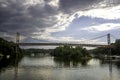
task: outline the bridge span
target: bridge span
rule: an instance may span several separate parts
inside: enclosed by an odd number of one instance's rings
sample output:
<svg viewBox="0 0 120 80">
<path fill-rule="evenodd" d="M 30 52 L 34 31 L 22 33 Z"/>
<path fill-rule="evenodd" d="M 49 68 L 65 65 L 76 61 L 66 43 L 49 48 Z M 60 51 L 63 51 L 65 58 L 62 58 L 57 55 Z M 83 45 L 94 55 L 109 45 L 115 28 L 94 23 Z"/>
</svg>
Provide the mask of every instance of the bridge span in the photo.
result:
<svg viewBox="0 0 120 80">
<path fill-rule="evenodd" d="M 46 42 L 40 43 L 36 43 L 30 42 L 32 43 L 27 42 L 29 43 L 23 42 L 20 43 L 19 39 L 20 41 L 20 35 L 18 32 L 16 35 L 16 43 L 21 46 L 61 46 L 65 45 L 76 46 L 91 47 L 111 47 L 110 44 L 111 44 L 110 33 L 106 35 L 105 35 L 92 39 L 93 40 L 101 38 L 105 36 L 107 36 L 107 44 L 99 44 L 91 43 L 93 44 L 87 43 L 71 43 L 67 42 L 69 43 L 62 42 L 58 43 L 60 42 L 48 42 L 44 43 Z"/>
<path fill-rule="evenodd" d="M 91 47 L 105 47 L 109 45 L 101 44 L 87 44 L 73 43 L 18 43 L 18 45 L 23 46 L 58 46 L 67 45 L 74 46 L 78 46 Z"/>
</svg>

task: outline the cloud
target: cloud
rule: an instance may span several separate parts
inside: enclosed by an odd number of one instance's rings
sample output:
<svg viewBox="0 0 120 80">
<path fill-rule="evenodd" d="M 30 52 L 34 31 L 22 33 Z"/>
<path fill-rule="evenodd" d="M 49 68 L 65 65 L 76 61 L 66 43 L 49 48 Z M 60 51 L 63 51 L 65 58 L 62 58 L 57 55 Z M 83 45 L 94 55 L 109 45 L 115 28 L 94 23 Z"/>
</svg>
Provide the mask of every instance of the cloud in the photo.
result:
<svg viewBox="0 0 120 80">
<path fill-rule="evenodd" d="M 106 31 L 118 29 L 120 28 L 120 24 L 118 22 L 117 24 L 111 23 L 104 23 L 106 24 L 101 24 L 93 26 L 92 26 L 85 28 L 80 29 L 82 30 L 86 30 L 92 32 L 97 32 Z"/>
<path fill-rule="evenodd" d="M 97 18 L 110 19 L 120 19 L 120 14 L 119 16 L 120 12 L 120 5 L 117 6 L 104 8 L 92 9 L 84 12 L 85 17 L 86 16 L 92 17 L 95 18 L 93 17 Z"/>
<path fill-rule="evenodd" d="M 93 5 L 95 5 L 104 0 L 74 0 L 76 1 L 70 0 L 60 0 L 60 4 L 59 2 L 60 8 L 63 12 L 68 14 L 73 13 L 77 11 L 88 9 L 91 9 Z"/>
<path fill-rule="evenodd" d="M 14 33 L 15 34 L 17 32 L 23 33 L 24 35 L 29 36 L 33 33 L 36 32 L 40 32 L 44 30 L 46 28 L 52 27 L 53 25 L 57 23 L 57 19 L 56 16 L 58 13 L 57 9 L 54 5 L 54 1 L 53 0 L 48 2 L 48 5 L 47 3 L 46 5 L 44 0 L 20 0 L 16 1 L 12 0 L 8 0 L 4 1 L 4 0 L 0 2 L 0 14 L 1 12 L 0 19 L 0 30 L 10 33 L 10 34 Z M 42 7 L 41 4 L 44 4 Z"/>
<path fill-rule="evenodd" d="M 0 0 L 0 32 L 2 32 L 1 35 L 4 34 L 8 34 L 11 36 L 17 32 L 20 32 L 22 36 L 28 38 L 30 37 L 38 39 L 47 40 L 62 40 L 64 41 L 66 37 L 66 40 L 71 40 L 75 38 L 69 37 L 71 36 L 57 38 L 52 36 L 51 34 L 54 32 L 56 32 L 65 31 L 73 21 L 74 19 L 79 18 L 82 16 L 88 16 L 93 18 L 95 17 L 109 19 L 116 19 L 120 18 L 119 13 L 119 6 L 115 6 L 114 8 L 114 5 L 118 5 L 119 1 L 118 3 L 117 0 L 114 0 L 115 4 L 109 6 L 111 7 L 107 8 L 109 4 L 105 0 Z M 103 4 L 104 4 L 104 8 L 103 9 Z M 108 4 L 106 5 L 105 5 L 106 3 Z"/>
</svg>

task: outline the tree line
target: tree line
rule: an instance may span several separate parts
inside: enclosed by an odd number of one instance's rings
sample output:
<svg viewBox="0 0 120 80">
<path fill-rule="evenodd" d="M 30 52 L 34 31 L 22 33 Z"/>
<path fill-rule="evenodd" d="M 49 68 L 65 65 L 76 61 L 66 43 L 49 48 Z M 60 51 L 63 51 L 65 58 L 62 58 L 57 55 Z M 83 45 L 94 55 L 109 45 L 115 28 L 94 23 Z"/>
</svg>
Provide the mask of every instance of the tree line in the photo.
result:
<svg viewBox="0 0 120 80">
<path fill-rule="evenodd" d="M 16 53 L 18 56 L 19 57 L 23 55 L 22 53 L 22 50 L 20 49 L 18 45 L 13 42 L 9 42 L 5 40 L 2 38 L 0 38 L 0 54 L 4 56 L 9 55 L 12 57 L 16 57 Z M 16 50 L 17 48 L 17 52 Z"/>
</svg>

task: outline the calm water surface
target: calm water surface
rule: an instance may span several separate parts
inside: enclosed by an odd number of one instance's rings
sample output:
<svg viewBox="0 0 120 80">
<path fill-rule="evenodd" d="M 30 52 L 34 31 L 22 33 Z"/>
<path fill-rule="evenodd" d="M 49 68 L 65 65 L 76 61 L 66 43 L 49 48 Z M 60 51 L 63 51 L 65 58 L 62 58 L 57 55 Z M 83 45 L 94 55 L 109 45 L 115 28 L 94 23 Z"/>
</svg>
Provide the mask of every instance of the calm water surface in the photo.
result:
<svg viewBox="0 0 120 80">
<path fill-rule="evenodd" d="M 114 62 L 113 61 L 112 66 L 108 64 L 108 62 L 101 61 L 97 59 L 92 59 L 86 62 L 73 62 L 61 61 L 57 60 L 52 57 L 48 56 L 44 57 L 23 57 L 21 61 L 19 62 L 18 66 L 14 67 L 10 66 L 1 68 L 0 73 L 0 80 L 120 80 L 120 62 Z M 1 63 L 4 64 L 6 63 Z"/>
</svg>

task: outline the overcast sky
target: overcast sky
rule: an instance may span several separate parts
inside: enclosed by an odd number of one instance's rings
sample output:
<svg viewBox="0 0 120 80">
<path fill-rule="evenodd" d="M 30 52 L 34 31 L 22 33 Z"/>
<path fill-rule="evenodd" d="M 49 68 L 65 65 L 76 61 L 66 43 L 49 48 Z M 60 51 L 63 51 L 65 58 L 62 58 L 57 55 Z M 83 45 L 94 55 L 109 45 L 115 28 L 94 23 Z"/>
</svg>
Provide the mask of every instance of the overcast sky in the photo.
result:
<svg viewBox="0 0 120 80">
<path fill-rule="evenodd" d="M 64 42 L 75 41 L 77 42 L 84 41 L 100 36 L 110 33 L 115 36 L 115 37 L 120 38 L 120 0 L 0 0 L 0 37 L 3 37 L 8 40 L 15 40 L 15 33 L 18 32 L 21 34 L 21 42 Z M 105 42 L 106 38 L 105 38 L 101 40 L 96 40 L 96 44 L 98 42 Z"/>
</svg>

